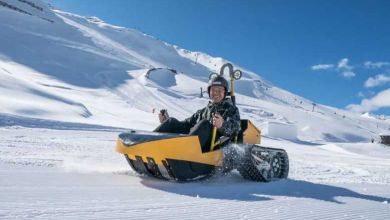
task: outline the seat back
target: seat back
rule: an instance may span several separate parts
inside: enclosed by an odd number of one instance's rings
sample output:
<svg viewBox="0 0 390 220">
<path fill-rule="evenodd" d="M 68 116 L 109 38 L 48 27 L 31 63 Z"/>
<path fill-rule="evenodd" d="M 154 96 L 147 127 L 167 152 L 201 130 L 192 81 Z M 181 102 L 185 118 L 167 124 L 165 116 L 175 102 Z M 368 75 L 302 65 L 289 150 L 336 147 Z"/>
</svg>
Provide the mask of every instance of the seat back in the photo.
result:
<svg viewBox="0 0 390 220">
<path fill-rule="evenodd" d="M 241 119 L 241 130 L 237 137 L 237 143 L 244 144 L 260 144 L 261 138 L 261 131 L 249 120 L 245 119 Z"/>
</svg>

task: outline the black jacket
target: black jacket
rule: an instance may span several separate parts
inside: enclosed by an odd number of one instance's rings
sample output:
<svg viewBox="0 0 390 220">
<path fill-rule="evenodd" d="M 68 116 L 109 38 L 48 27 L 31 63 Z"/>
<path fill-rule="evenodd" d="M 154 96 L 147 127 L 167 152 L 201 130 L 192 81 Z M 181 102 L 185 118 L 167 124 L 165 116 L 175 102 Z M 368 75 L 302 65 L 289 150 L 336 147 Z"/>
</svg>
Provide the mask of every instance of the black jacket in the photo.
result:
<svg viewBox="0 0 390 220">
<path fill-rule="evenodd" d="M 217 104 L 210 102 L 208 104 L 205 108 L 199 110 L 189 118 L 185 119 L 184 123 L 185 122 L 187 126 L 192 127 L 200 121 L 205 119 L 211 122 L 213 113 L 218 113 L 222 116 L 224 120 L 223 124 L 221 128 L 217 130 L 220 136 L 224 136 L 231 137 L 239 132 L 241 128 L 240 127 L 241 122 L 240 121 L 240 117 L 239 112 L 237 107 L 233 105 L 232 100 L 226 97 L 223 101 Z"/>
</svg>

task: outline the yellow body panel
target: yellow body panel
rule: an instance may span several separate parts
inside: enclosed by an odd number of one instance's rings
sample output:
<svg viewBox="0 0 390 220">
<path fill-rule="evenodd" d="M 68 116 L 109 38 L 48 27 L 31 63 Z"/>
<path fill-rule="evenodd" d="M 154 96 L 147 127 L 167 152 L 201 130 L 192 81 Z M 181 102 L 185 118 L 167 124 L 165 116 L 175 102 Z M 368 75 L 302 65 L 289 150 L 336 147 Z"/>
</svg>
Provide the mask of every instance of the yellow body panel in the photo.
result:
<svg viewBox="0 0 390 220">
<path fill-rule="evenodd" d="M 253 124 L 248 120 L 248 123 L 247 128 L 243 133 L 243 144 L 260 144 L 261 138 L 261 131 Z"/>
<path fill-rule="evenodd" d="M 130 159 L 135 160 L 135 156 L 140 156 L 145 161 L 147 161 L 147 157 L 153 158 L 156 164 L 162 164 L 162 160 L 171 159 L 190 161 L 206 164 L 217 166 L 222 166 L 223 152 L 220 150 L 210 152 L 202 153 L 200 144 L 197 136 L 188 136 L 184 137 L 180 137 L 164 139 L 146 142 L 141 143 L 130 146 L 124 145 L 120 139 L 117 140 L 116 151 L 123 154 L 127 154 Z"/>
</svg>

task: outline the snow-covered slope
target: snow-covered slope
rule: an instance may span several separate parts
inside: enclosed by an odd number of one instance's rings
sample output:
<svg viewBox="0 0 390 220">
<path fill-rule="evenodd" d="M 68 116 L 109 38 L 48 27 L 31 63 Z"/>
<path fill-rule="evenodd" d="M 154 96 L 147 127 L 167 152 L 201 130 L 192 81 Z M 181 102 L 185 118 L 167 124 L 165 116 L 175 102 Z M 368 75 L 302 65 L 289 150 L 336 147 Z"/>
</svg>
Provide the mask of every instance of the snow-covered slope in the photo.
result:
<svg viewBox="0 0 390 220">
<path fill-rule="evenodd" d="M 20 116 L 95 124 L 125 127 L 134 127 L 143 126 L 150 130 L 158 124 L 152 111 L 167 107 L 171 115 L 181 119 L 189 116 L 194 110 L 203 107 L 207 101 L 207 96 L 200 98 L 200 88 L 206 89 L 208 76 L 211 71 L 218 72 L 221 66 L 228 61 L 221 58 L 214 58 L 199 52 L 191 52 L 169 44 L 135 30 L 107 24 L 95 17 L 84 17 L 52 9 L 48 5 L 37 0 L 22 1 L 2 0 L 0 6 L 0 43 L 0 94 L 0 112 Z M 295 95 L 274 86 L 256 74 L 239 66 L 234 66 L 244 71 L 244 77 L 236 83 L 238 105 L 241 111 L 242 118 L 250 118 L 257 126 L 265 128 L 268 121 L 276 121 L 295 124 L 298 129 L 298 138 L 306 140 L 331 141 L 366 141 L 386 131 L 390 125 L 388 121 L 362 117 L 345 111 L 316 104 L 314 108 L 311 101 Z"/>
<path fill-rule="evenodd" d="M 379 144 L 330 143 L 324 144 L 315 144 L 307 142 L 291 142 L 264 138 L 263 144 L 272 147 L 282 147 L 289 153 L 290 165 L 289 179 L 270 183 L 261 183 L 246 181 L 235 171 L 225 176 L 215 176 L 208 180 L 190 183 L 178 183 L 158 180 L 138 175 L 130 169 L 124 157 L 114 151 L 115 140 L 120 130 L 111 128 L 50 121 L 34 120 L 8 116 L 8 120 L 19 126 L 0 127 L 0 219 L 129 219 L 157 219 L 161 218 L 178 219 L 376 219 L 381 220 L 390 218 L 390 194 L 388 189 L 390 184 L 390 148 Z"/>
</svg>

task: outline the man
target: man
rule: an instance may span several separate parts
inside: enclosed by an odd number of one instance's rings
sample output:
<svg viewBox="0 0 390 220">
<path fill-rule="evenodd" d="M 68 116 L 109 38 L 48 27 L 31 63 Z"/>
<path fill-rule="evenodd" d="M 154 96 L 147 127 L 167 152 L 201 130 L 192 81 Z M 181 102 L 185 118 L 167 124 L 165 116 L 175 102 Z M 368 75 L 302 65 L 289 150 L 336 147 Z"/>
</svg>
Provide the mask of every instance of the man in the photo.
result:
<svg viewBox="0 0 390 220">
<path fill-rule="evenodd" d="M 221 76 L 217 76 L 209 80 L 208 93 L 211 100 L 205 108 L 199 110 L 190 117 L 183 121 L 179 121 L 160 112 L 159 117 L 161 125 L 154 130 L 157 132 L 178 133 L 194 135 L 198 135 L 203 152 L 210 150 L 212 131 L 213 127 L 217 127 L 217 138 L 223 136 L 233 138 L 240 130 L 240 118 L 238 108 L 232 104 L 232 100 L 226 97 L 228 90 L 228 82 Z"/>
</svg>

